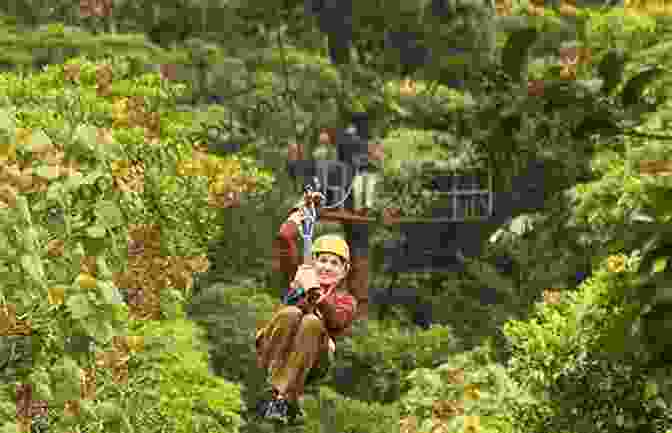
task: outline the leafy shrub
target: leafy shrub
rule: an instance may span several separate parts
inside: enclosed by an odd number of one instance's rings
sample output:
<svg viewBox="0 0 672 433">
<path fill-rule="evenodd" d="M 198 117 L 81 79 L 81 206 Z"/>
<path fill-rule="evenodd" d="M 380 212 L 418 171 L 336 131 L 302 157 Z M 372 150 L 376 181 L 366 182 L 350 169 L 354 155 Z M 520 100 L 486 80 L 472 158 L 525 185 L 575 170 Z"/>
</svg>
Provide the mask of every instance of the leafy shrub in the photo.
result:
<svg viewBox="0 0 672 433">
<path fill-rule="evenodd" d="M 351 396 L 363 401 L 376 401 L 386 403 L 398 400 L 403 388 L 403 378 L 407 372 L 420 367 L 430 367 L 436 364 L 438 360 L 444 359 L 459 350 L 459 345 L 450 328 L 436 325 L 427 330 L 405 329 L 370 319 L 365 323 L 361 323 L 362 330 L 353 334 L 352 338 L 345 338 L 337 343 L 335 362 L 336 369 L 332 371 L 332 376 L 325 383 L 342 394 Z M 355 380 L 344 380 L 335 376 L 340 370 Z"/>
<path fill-rule="evenodd" d="M 141 413 L 135 425 L 143 425 L 142 431 L 168 431 L 178 433 L 189 433 L 218 431 L 225 432 L 237 432 L 241 425 L 241 409 L 240 386 L 211 374 L 209 367 L 208 345 L 203 340 L 204 332 L 190 320 L 183 317 L 173 321 L 147 321 L 140 323 L 134 331 L 147 339 L 160 342 L 166 346 L 165 350 L 138 354 L 138 365 L 150 365 L 154 367 L 146 373 L 145 388 L 142 392 L 155 398 L 159 403 L 150 408 L 164 420 L 158 425 L 143 423 Z"/>
<path fill-rule="evenodd" d="M 17 329 L 2 332 L 21 336 L 31 330 L 33 368 L 13 369 L 18 382 L 31 381 L 36 388 L 35 399 L 47 400 L 55 419 L 64 419 L 54 433 L 73 431 L 62 414 L 66 403 L 79 398 L 80 369 L 92 364 L 92 353 L 71 354 L 69 338 L 81 335 L 92 338 L 99 350 L 109 349 L 115 337 L 125 335 L 133 324 L 128 318 L 131 305 L 120 305 L 120 290 L 141 287 L 151 293 L 141 307 L 156 307 L 160 296 L 161 307 L 171 307 L 173 318 L 188 289 L 192 271 L 203 266 L 186 263 L 189 256 L 203 256 L 209 238 L 220 232 L 214 220 L 220 211 L 210 206 L 207 176 L 181 176 L 181 168 L 197 146 L 189 137 L 199 123 L 193 113 L 176 113 L 174 96 L 185 86 L 168 84 L 156 74 L 131 74 L 127 60 L 115 59 L 99 62 L 80 57 L 27 76 L 12 73 L 0 74 L 0 139 L 0 177 L 4 186 L 0 198 L 0 287 L 3 293 L 3 307 L 13 306 Z M 128 362 L 136 366 L 128 372 L 130 386 L 118 382 L 104 369 L 97 369 L 99 400 L 82 403 L 81 418 L 68 421 L 97 428 L 126 418 L 147 421 L 151 416 L 133 418 L 132 414 L 144 399 L 151 402 L 150 389 L 142 381 L 154 365 L 137 363 L 143 358 L 132 356 Z M 259 191 L 268 190 L 271 179 L 248 159 L 235 157 L 219 159 L 211 171 L 221 173 L 227 167 L 240 167 L 236 175 L 259 174 Z M 194 379 L 205 387 L 201 391 L 215 412 L 226 413 L 226 405 L 208 393 L 217 386 L 226 394 L 225 382 L 213 383 L 199 372 L 170 370 L 165 373 Z M 144 224 L 156 227 L 161 242 L 133 238 L 142 246 L 131 261 L 128 241 L 134 226 Z M 186 417 L 191 403 L 174 401 L 174 412 Z M 145 354 L 147 359 L 169 361 L 159 357 L 159 345 Z M 0 422 L 15 422 L 1 414 Z M 171 410 L 155 413 L 158 419 Z M 183 419 L 177 429 L 187 428 Z M 201 368 L 194 358 L 193 369 Z M 193 429 L 213 430 L 202 426 Z"/>
<path fill-rule="evenodd" d="M 258 294 L 257 289 L 237 288 L 229 287 L 222 284 L 216 284 L 207 288 L 200 294 L 193 298 L 188 308 L 188 312 L 191 318 L 203 326 L 207 333 L 207 337 L 211 343 L 213 366 L 216 372 L 232 380 L 241 380 L 247 376 L 247 366 L 256 363 L 256 355 L 254 351 L 254 344 L 256 331 L 261 324 L 271 318 L 277 302 L 265 294 Z"/>
<path fill-rule="evenodd" d="M 406 376 L 405 380 L 409 382 L 410 388 L 399 401 L 400 411 L 404 417 L 415 417 L 419 427 L 418 431 L 430 431 L 434 425 L 443 424 L 450 432 L 463 430 L 465 421 L 457 412 L 451 413 L 442 412 L 438 407 L 462 408 L 464 416 L 479 416 L 482 432 L 512 432 L 512 418 L 506 408 L 531 399 L 508 375 L 505 367 L 493 361 L 488 345 L 476 349 L 451 356 L 446 362 L 434 369 L 422 368 L 413 371 Z M 473 385 L 479 389 L 479 396 L 477 400 L 465 398 L 465 391 Z"/>
<path fill-rule="evenodd" d="M 537 305 L 537 313 L 527 321 L 511 321 L 504 326 L 505 334 L 512 344 L 513 354 L 508 366 L 512 377 L 539 400 L 511 407 L 518 426 L 524 432 L 560 432 L 571 431 L 577 433 L 601 431 L 661 431 L 672 424 L 672 413 L 662 397 L 651 391 L 652 379 L 645 370 L 645 360 L 640 357 L 635 345 L 626 351 L 616 351 L 612 340 L 630 341 L 622 323 L 631 323 L 632 309 L 616 295 L 626 281 L 605 271 L 600 271 L 581 285 L 578 292 L 566 292 L 559 304 Z"/>
<path fill-rule="evenodd" d="M 398 430 L 399 420 L 399 415 L 396 405 L 387 405 L 378 403 L 364 402 L 343 396 L 326 387 L 321 387 L 317 398 L 306 398 L 303 407 L 306 417 L 306 424 L 303 431 L 310 433 L 316 433 L 326 431 L 332 431 L 346 433 L 386 433 Z"/>
<path fill-rule="evenodd" d="M 253 408 L 264 390 L 266 383 L 265 373 L 256 367 L 255 339 L 256 330 L 272 317 L 274 306 L 278 304 L 272 297 L 254 288 L 231 287 L 221 283 L 212 285 L 193 298 L 187 309 L 189 316 L 206 330 L 207 338 L 210 344 L 211 364 L 214 373 L 232 381 L 240 382 L 242 387 L 242 397 L 248 409 Z"/>
</svg>

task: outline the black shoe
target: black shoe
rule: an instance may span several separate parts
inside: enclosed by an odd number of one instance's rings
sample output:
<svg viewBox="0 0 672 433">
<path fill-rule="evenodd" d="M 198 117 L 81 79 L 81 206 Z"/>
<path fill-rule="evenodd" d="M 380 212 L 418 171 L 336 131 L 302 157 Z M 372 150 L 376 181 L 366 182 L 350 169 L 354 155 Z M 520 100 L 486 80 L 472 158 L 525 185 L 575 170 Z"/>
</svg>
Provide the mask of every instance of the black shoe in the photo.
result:
<svg viewBox="0 0 672 433">
<path fill-rule="evenodd" d="M 289 419 L 288 415 L 289 409 L 289 404 L 286 400 L 281 398 L 279 399 L 276 398 L 269 401 L 267 405 L 263 414 L 263 418 L 270 420 L 279 422 L 284 424 L 288 423 Z"/>
<path fill-rule="evenodd" d="M 272 388 L 268 388 L 265 392 L 263 398 L 256 404 L 255 411 L 259 417 L 265 417 L 265 413 L 267 412 L 272 401 L 276 399 L 277 395 L 277 391 Z"/>
</svg>

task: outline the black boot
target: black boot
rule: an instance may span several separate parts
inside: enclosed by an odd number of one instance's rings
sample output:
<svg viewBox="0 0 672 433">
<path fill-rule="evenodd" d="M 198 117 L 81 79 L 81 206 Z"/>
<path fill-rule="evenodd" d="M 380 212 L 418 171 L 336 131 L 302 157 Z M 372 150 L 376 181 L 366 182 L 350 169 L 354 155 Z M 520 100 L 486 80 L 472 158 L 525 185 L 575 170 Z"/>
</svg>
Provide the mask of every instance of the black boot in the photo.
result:
<svg viewBox="0 0 672 433">
<path fill-rule="evenodd" d="M 277 391 L 272 388 L 268 388 L 265 392 L 261 400 L 257 404 L 255 408 L 258 416 L 264 418 L 272 402 L 276 399 L 277 395 Z"/>
<path fill-rule="evenodd" d="M 268 405 L 264 414 L 265 419 L 278 422 L 282 424 L 287 424 L 289 421 L 289 404 L 287 400 L 283 398 L 277 398 L 270 401 Z"/>
</svg>

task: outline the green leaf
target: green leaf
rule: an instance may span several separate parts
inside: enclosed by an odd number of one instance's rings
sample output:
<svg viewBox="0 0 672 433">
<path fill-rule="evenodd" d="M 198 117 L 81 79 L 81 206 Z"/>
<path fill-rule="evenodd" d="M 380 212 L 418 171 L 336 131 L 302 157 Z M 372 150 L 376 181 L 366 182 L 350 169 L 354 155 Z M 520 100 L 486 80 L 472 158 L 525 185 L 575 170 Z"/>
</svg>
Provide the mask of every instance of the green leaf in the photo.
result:
<svg viewBox="0 0 672 433">
<path fill-rule="evenodd" d="M 67 177 L 63 185 L 66 192 L 73 192 L 77 190 L 83 184 L 84 177 L 81 173 L 77 173 Z"/>
<path fill-rule="evenodd" d="M 34 149 L 38 150 L 46 148 L 52 148 L 53 143 L 49 137 L 45 132 L 41 130 L 34 131 L 30 137 L 27 143 L 29 151 Z"/>
<path fill-rule="evenodd" d="M 34 254 L 21 256 L 21 263 L 23 268 L 30 276 L 35 282 L 39 283 L 43 283 L 44 274 L 44 270 L 41 258 Z"/>
<path fill-rule="evenodd" d="M 520 82 L 523 78 L 524 71 L 527 66 L 528 56 L 530 48 L 538 38 L 538 31 L 534 28 L 519 30 L 512 33 L 502 51 L 502 70 L 506 73 L 516 82 Z"/>
<path fill-rule="evenodd" d="M 576 80 L 575 83 L 583 87 L 588 90 L 592 94 L 596 94 L 600 92 L 604 85 L 604 79 L 593 79 L 591 80 Z"/>
<path fill-rule="evenodd" d="M 15 129 L 15 116 L 10 110 L 4 109 L 0 109 L 0 130 L 11 131 Z"/>
<path fill-rule="evenodd" d="M 123 412 L 121 408 L 115 404 L 111 402 L 102 402 L 97 406 L 95 410 L 97 415 L 103 419 L 107 421 L 117 421 L 121 420 L 123 416 Z"/>
<path fill-rule="evenodd" d="M 57 405 L 62 404 L 69 400 L 78 400 L 80 397 L 80 377 L 79 368 L 76 362 L 69 357 L 65 356 L 50 370 L 52 381 L 52 388 L 54 401 Z"/>
<path fill-rule="evenodd" d="M 32 218 L 30 210 L 27 199 L 24 195 L 18 195 L 16 201 L 16 206 L 20 214 L 23 221 L 26 225 L 32 225 Z"/>
<path fill-rule="evenodd" d="M 641 70 L 638 74 L 631 78 L 625 85 L 621 95 L 622 102 L 627 107 L 639 103 L 641 99 L 644 88 L 654 81 L 665 71 L 661 68 L 657 66 L 647 66 Z"/>
<path fill-rule="evenodd" d="M 0 430 L 1 433 L 19 433 L 19 429 L 17 424 L 12 422 L 8 422 L 3 425 L 2 430 Z"/>
<path fill-rule="evenodd" d="M 598 74 L 601 79 L 604 80 L 604 84 L 601 90 L 603 93 L 608 94 L 612 92 L 619 85 L 623 78 L 623 74 L 626 60 L 623 50 L 617 49 L 611 49 L 605 55 L 598 66 Z"/>
<path fill-rule="evenodd" d="M 124 301 L 118 289 L 114 283 L 109 281 L 98 281 L 98 287 L 100 288 L 103 298 L 107 304 L 120 304 Z"/>
<path fill-rule="evenodd" d="M 104 255 L 98 255 L 96 259 L 97 267 L 97 274 L 101 280 L 113 280 L 113 275 L 108 266 L 107 261 Z"/>
<path fill-rule="evenodd" d="M 571 107 L 577 104 L 577 94 L 574 84 L 558 80 L 554 81 L 550 80 L 545 83 L 544 96 L 547 101 L 551 104 L 554 110 Z"/>
<path fill-rule="evenodd" d="M 616 425 L 619 427 L 623 427 L 625 424 L 625 419 L 623 414 L 618 414 L 616 417 Z"/>
<path fill-rule="evenodd" d="M 658 395 L 659 391 L 659 389 L 658 385 L 654 380 L 650 379 L 646 382 L 645 388 L 643 392 L 643 397 L 645 400 L 649 400 L 653 398 Z"/>
<path fill-rule="evenodd" d="M 529 29 L 534 27 L 534 22 L 527 17 L 521 16 L 495 16 L 493 20 L 496 27 L 497 31 L 511 33 L 511 32 Z"/>
<path fill-rule="evenodd" d="M 10 246 L 10 241 L 8 237 L 4 232 L 0 231 L 0 254 L 4 253 L 10 250 L 11 244 Z M 3 256 L 1 255 L 0 255 L 1 258 Z"/>
<path fill-rule="evenodd" d="M 51 389 L 49 385 L 50 383 L 50 376 L 45 370 L 41 370 L 37 371 L 33 370 L 31 374 L 31 382 L 35 388 L 35 394 L 33 398 L 37 400 L 43 400 L 50 401 L 53 397 Z"/>
<path fill-rule="evenodd" d="M 77 141 L 87 149 L 91 151 L 97 150 L 97 132 L 95 127 L 88 125 L 80 124 L 77 128 L 74 135 L 75 140 Z"/>
<path fill-rule="evenodd" d="M 92 238 L 97 238 L 95 239 L 104 238 L 106 235 L 106 231 L 105 227 L 99 225 L 95 225 L 95 226 L 88 227 L 86 230 L 87 235 Z"/>
<path fill-rule="evenodd" d="M 82 326 L 88 335 L 92 337 L 98 342 L 105 343 L 111 340 L 115 333 L 114 329 L 108 321 L 106 317 L 101 317 L 96 316 L 88 319 L 82 322 Z"/>
<path fill-rule="evenodd" d="M 78 242 L 76 246 L 72 249 L 70 253 L 71 265 L 71 272 L 78 274 L 80 270 L 82 258 L 86 255 L 82 242 Z"/>
<path fill-rule="evenodd" d="M 43 165 L 38 167 L 34 170 L 35 174 L 40 177 L 49 180 L 53 180 L 57 178 L 59 174 L 57 170 L 54 166 Z M 58 187 L 60 188 L 60 184 Z M 53 191 L 51 194 L 53 195 Z"/>
<path fill-rule="evenodd" d="M 113 202 L 108 200 L 103 200 L 97 203 L 95 211 L 96 216 L 101 220 L 106 227 L 112 228 L 119 227 L 124 225 L 124 217 L 121 211 L 117 205 Z"/>
<path fill-rule="evenodd" d="M 35 251 L 37 243 L 38 235 L 37 231 L 34 227 L 30 226 L 23 232 L 23 246 L 25 250 L 30 252 Z"/>
<path fill-rule="evenodd" d="M 87 294 L 76 294 L 76 295 L 68 297 L 66 301 L 66 304 L 72 314 L 72 317 L 77 320 L 85 318 L 93 314 L 94 313 L 94 309 L 90 302 L 89 302 Z"/>
<path fill-rule="evenodd" d="M 59 183 L 53 183 L 48 187 L 47 194 L 47 200 L 52 201 L 60 202 L 63 195 L 63 184 Z"/>
<path fill-rule="evenodd" d="M 653 272 L 656 273 L 663 272 L 666 268 L 669 257 L 660 257 L 655 260 L 653 267 Z"/>
<path fill-rule="evenodd" d="M 104 175 L 104 173 L 100 170 L 95 170 L 82 179 L 80 183 L 82 184 L 91 185 L 95 183 L 98 179 Z"/>
<path fill-rule="evenodd" d="M 662 286 L 656 287 L 656 293 L 651 302 L 653 305 L 660 304 L 664 304 L 672 302 L 672 286 Z M 668 284 L 670 283 L 668 280 Z"/>
</svg>

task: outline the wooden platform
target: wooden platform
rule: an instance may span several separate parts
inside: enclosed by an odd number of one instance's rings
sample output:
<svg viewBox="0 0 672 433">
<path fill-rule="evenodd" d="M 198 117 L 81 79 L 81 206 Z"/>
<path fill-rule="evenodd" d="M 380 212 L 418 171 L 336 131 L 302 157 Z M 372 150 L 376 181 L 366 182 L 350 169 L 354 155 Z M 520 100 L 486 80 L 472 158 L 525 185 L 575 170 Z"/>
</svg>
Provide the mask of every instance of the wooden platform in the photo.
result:
<svg viewBox="0 0 672 433">
<path fill-rule="evenodd" d="M 324 209 L 320 211 L 320 219 L 326 221 L 330 222 L 351 223 L 371 223 L 376 222 L 376 219 L 371 217 L 362 216 L 345 209 L 338 209 L 332 210 Z"/>
<path fill-rule="evenodd" d="M 361 215 L 346 209 L 342 209 L 328 210 L 324 209 L 320 211 L 320 219 L 326 222 L 351 223 L 373 223 L 379 221 L 375 218 Z M 397 217 L 386 217 L 381 221 L 385 225 L 394 225 L 402 223 L 442 223 L 476 221 L 486 221 L 488 217 L 478 217 L 458 219 L 447 217 L 408 217 L 401 216 Z"/>
</svg>

